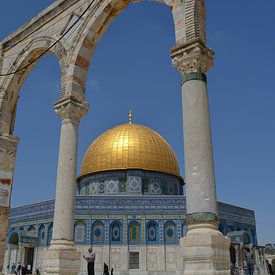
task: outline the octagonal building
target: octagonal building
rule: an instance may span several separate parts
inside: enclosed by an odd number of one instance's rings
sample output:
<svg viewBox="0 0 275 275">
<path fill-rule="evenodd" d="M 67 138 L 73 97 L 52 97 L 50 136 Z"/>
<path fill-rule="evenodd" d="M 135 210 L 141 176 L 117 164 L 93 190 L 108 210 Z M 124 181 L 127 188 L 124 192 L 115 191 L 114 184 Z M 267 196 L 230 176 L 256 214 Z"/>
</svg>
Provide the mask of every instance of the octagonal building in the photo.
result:
<svg viewBox="0 0 275 275">
<path fill-rule="evenodd" d="M 136 274 L 145 275 L 152 274 L 180 274 L 184 267 L 181 256 L 182 252 L 179 243 L 181 237 L 186 235 L 188 228 L 186 224 L 186 205 L 183 189 L 184 181 L 180 174 L 179 166 L 174 151 L 168 143 L 160 134 L 149 128 L 138 124 L 133 124 L 130 119 L 129 124 L 122 124 L 108 130 L 93 141 L 87 150 L 83 159 L 79 177 L 76 182 L 77 195 L 75 203 L 75 215 L 74 238 L 77 247 L 83 254 L 87 254 L 87 250 L 91 245 L 96 254 L 95 270 L 97 275 L 102 274 L 104 262 L 114 269 L 115 274 L 127 275 Z M 33 272 L 37 269 L 43 272 L 43 253 L 49 245 L 51 240 L 54 208 L 54 200 L 13 208 L 10 213 L 9 222 L 9 233 L 5 253 L 5 264 L 11 266 L 19 262 L 32 265 Z M 257 246 L 255 218 L 254 211 L 218 202 L 218 207 L 220 219 L 220 230 L 232 240 L 232 254 L 246 247 L 252 247 Z M 86 274 L 86 262 L 82 259 L 79 274 Z M 236 255 L 232 255 L 232 259 L 236 261 Z"/>
</svg>

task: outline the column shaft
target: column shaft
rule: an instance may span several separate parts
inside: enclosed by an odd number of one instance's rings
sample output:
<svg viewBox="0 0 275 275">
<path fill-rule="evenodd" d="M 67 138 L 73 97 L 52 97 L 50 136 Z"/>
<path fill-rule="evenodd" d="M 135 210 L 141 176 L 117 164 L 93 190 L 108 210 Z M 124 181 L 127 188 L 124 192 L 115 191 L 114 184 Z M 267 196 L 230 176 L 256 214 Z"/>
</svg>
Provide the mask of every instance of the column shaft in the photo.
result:
<svg viewBox="0 0 275 275">
<path fill-rule="evenodd" d="M 10 203 L 10 198 L 11 194 L 13 177 L 17 146 L 19 139 L 10 135 L 0 134 L 0 225 L 1 223 L 0 230 L 0 270 L 2 269 L 4 258 L 5 241 L 6 239 L 8 227 L 8 219 Z"/>
<path fill-rule="evenodd" d="M 65 117 L 62 121 L 60 141 L 57 178 L 56 189 L 55 210 L 54 214 L 53 233 L 52 238 L 53 242 L 59 241 L 63 240 L 71 242 L 73 241 L 73 232 L 74 210 L 75 192 L 76 188 L 75 184 L 76 174 L 77 148 L 78 138 L 78 123 L 71 120 Z"/>
<path fill-rule="evenodd" d="M 61 100 L 54 105 L 56 113 L 61 117 L 62 122 L 61 126 L 60 141 L 57 175 L 55 206 L 52 240 L 49 250 L 45 254 L 43 264 L 45 274 L 56 275 L 77 275 L 80 268 L 80 252 L 75 250 L 73 238 L 74 214 L 74 208 L 76 184 L 77 151 L 78 143 L 78 131 L 80 118 L 85 115 L 88 109 L 88 104 L 84 102 L 80 102 L 74 98 L 68 97 Z"/>
<path fill-rule="evenodd" d="M 184 135 L 185 168 L 186 195 L 187 199 L 187 214 L 198 213 L 212 213 L 217 214 L 215 181 L 214 172 L 214 165 L 213 161 L 209 113 L 206 81 L 195 79 L 184 82 L 182 86 L 183 113 Z"/>
<path fill-rule="evenodd" d="M 229 248 L 229 240 L 222 235 L 218 230 L 218 219 L 214 167 L 212 149 L 211 132 L 207 90 L 207 79 L 204 73 L 212 66 L 213 52 L 205 46 L 201 40 L 191 42 L 172 50 L 173 65 L 180 70 L 182 79 L 183 128 L 184 134 L 185 170 L 187 220 L 188 228 L 187 236 L 182 238 L 181 243 L 184 263 L 184 275 L 230 275 L 229 266 L 230 261 Z"/>
<path fill-rule="evenodd" d="M 4 258 L 3 271 L 7 272 L 8 271 L 8 267 L 10 262 L 10 259 L 11 249 L 9 245 L 7 245 L 6 248 L 4 255 L 5 255 Z"/>
</svg>

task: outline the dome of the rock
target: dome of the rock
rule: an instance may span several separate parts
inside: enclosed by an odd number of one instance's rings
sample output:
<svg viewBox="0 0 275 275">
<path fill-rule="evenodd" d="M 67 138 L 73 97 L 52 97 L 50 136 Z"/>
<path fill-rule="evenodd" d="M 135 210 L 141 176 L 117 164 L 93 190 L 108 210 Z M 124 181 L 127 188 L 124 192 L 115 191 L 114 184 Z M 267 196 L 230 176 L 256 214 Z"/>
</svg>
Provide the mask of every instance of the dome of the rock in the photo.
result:
<svg viewBox="0 0 275 275">
<path fill-rule="evenodd" d="M 178 163 L 175 154 L 170 146 L 162 136 L 150 128 L 137 124 L 130 124 L 130 123 L 117 126 L 108 130 L 94 140 L 87 150 L 83 159 L 80 175 L 81 177 L 92 173 L 115 170 L 138 169 L 165 173 L 180 177 Z"/>
</svg>

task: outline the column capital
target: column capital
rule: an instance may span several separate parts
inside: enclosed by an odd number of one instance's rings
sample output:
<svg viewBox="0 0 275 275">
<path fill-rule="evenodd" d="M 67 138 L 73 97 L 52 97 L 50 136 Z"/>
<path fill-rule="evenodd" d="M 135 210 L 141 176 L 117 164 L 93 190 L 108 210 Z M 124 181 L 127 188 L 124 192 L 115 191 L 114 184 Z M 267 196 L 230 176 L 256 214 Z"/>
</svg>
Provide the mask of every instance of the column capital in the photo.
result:
<svg viewBox="0 0 275 275">
<path fill-rule="evenodd" d="M 208 48 L 205 43 L 198 39 L 193 41 L 172 49 L 171 50 L 172 65 L 179 70 L 182 74 L 195 73 L 199 72 L 200 73 L 204 73 L 208 71 L 213 65 L 214 54 L 213 50 Z"/>
<path fill-rule="evenodd" d="M 75 123 L 79 123 L 80 118 L 84 116 L 87 112 L 90 105 L 86 102 L 82 102 L 73 97 L 67 97 L 65 98 L 60 100 L 54 104 L 54 109 L 57 114 L 62 120 L 67 119 L 71 120 Z"/>
</svg>

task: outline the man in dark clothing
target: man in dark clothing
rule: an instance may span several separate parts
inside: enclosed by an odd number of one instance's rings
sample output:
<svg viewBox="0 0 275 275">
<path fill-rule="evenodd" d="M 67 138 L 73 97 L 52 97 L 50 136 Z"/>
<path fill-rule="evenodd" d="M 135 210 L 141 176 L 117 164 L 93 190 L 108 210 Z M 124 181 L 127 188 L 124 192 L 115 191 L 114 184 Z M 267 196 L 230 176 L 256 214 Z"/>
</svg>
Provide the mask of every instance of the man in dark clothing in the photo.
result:
<svg viewBox="0 0 275 275">
<path fill-rule="evenodd" d="M 109 275 L 109 268 L 107 264 L 105 262 L 104 264 L 104 268 L 103 275 Z"/>
<path fill-rule="evenodd" d="M 273 274 L 272 265 L 270 264 L 268 260 L 266 260 L 267 270 L 268 268 L 268 274 L 274 275 Z"/>
</svg>

